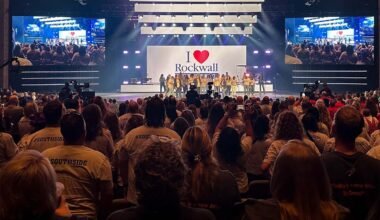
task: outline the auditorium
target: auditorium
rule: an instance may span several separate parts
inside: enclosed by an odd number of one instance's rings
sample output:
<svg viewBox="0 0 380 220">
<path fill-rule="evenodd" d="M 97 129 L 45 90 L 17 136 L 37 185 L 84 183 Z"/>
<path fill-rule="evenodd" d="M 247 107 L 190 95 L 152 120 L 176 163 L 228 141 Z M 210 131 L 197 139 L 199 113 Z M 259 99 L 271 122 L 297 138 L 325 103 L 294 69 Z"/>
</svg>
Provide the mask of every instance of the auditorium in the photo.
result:
<svg viewBox="0 0 380 220">
<path fill-rule="evenodd" d="M 380 220 L 380 2 L 375 0 L 86 0 L 0 0 L 0 220 L 115 220 L 128 219 L 143 220 L 154 219 L 177 220 Z"/>
</svg>

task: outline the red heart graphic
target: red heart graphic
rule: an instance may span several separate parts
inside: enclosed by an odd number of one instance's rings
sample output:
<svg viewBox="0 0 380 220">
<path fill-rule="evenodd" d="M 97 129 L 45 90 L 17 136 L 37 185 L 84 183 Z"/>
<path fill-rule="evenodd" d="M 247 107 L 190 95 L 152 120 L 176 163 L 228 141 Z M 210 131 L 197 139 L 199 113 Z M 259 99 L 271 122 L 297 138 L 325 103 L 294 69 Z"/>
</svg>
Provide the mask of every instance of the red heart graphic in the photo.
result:
<svg viewBox="0 0 380 220">
<path fill-rule="evenodd" d="M 72 32 L 70 33 L 72 37 L 73 36 L 75 35 L 75 32 Z"/>
<path fill-rule="evenodd" d="M 343 31 L 340 31 L 338 32 L 340 36 L 341 35 L 343 34 Z"/>
<path fill-rule="evenodd" d="M 199 50 L 195 50 L 197 51 L 194 51 L 193 55 L 196 60 L 201 64 L 202 64 L 208 59 L 209 55 L 209 51 L 205 50 L 201 51 Z"/>
</svg>

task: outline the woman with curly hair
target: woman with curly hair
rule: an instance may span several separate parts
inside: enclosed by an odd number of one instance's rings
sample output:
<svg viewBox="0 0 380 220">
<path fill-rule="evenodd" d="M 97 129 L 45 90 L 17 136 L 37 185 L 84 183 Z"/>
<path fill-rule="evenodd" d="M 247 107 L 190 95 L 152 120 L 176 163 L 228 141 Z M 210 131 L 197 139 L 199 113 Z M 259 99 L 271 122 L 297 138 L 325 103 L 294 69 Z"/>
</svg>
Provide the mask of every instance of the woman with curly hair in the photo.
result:
<svg viewBox="0 0 380 220">
<path fill-rule="evenodd" d="M 213 208 L 232 207 L 234 203 L 240 201 L 240 197 L 237 185 L 234 176 L 229 172 L 220 170 L 212 156 L 212 145 L 209 136 L 199 127 L 190 127 L 185 133 L 182 140 L 182 155 L 186 164 L 189 169 L 189 171 L 186 177 L 187 188 L 185 192 L 185 202 L 192 206 Z"/>
<path fill-rule="evenodd" d="M 285 112 L 280 113 L 276 122 L 274 130 L 274 134 L 273 141 L 269 148 L 264 160 L 261 166 L 262 170 L 266 170 L 270 168 L 270 171 L 273 171 L 273 166 L 275 161 L 283 146 L 290 140 L 296 139 L 304 142 L 314 151 L 320 156 L 320 152 L 314 143 L 308 139 L 304 138 L 304 132 L 303 127 L 297 116 L 293 112 L 287 111 L 283 111 Z"/>
<path fill-rule="evenodd" d="M 138 206 L 122 210 L 115 212 L 109 216 L 108 220 L 137 219 L 148 219 L 189 220 L 193 219 L 210 220 L 214 218 L 211 212 L 203 209 L 183 207 L 180 203 L 185 181 L 186 171 L 186 165 L 181 157 L 181 153 L 177 142 L 171 141 L 155 136 L 151 136 L 144 144 L 137 158 L 134 170 L 136 181 L 136 188 L 138 196 Z"/>
<path fill-rule="evenodd" d="M 319 113 L 319 122 L 323 123 L 327 128 L 329 132 L 325 135 L 329 135 L 330 134 L 330 130 L 332 126 L 332 120 L 329 112 L 323 100 L 317 100 L 315 107 L 318 109 Z"/>
</svg>

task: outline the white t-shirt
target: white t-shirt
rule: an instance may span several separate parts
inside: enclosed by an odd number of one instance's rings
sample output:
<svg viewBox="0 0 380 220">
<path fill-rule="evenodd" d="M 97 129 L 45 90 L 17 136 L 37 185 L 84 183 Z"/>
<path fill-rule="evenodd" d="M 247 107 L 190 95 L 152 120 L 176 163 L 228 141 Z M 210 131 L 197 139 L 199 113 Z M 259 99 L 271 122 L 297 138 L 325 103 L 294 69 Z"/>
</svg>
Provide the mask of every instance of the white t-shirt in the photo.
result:
<svg viewBox="0 0 380 220">
<path fill-rule="evenodd" d="M 67 145 L 63 146 L 59 146 L 45 150 L 42 154 L 49 159 L 57 174 L 57 180 L 65 185 L 65 189 L 63 193 L 69 206 L 70 210 L 74 215 L 85 216 L 93 218 L 96 218 L 96 202 L 98 201 L 100 189 L 100 182 L 108 182 L 112 185 L 112 179 L 111 166 L 108 158 L 101 153 L 84 146 L 76 145 L 78 146 L 72 146 Z"/>
<path fill-rule="evenodd" d="M 380 160 L 380 146 L 378 146 L 371 148 L 367 153 L 367 155 L 374 158 L 378 160 Z"/>
<path fill-rule="evenodd" d="M 19 143 L 23 146 L 18 146 L 21 148 L 27 150 L 36 150 L 40 152 L 46 151 L 45 150 L 56 146 L 63 145 L 63 137 L 60 131 L 60 127 L 47 127 L 30 135 L 29 135 L 21 142 Z"/>
<path fill-rule="evenodd" d="M 162 127 L 158 128 L 149 127 L 145 125 L 139 127 L 134 129 L 127 134 L 125 138 L 125 143 L 122 147 L 125 149 L 129 156 L 128 163 L 128 184 L 127 201 L 132 203 L 137 204 L 137 198 L 135 184 L 135 180 L 134 167 L 136 163 L 136 157 L 139 151 L 141 151 L 144 143 L 151 135 L 155 135 L 161 137 L 165 137 L 171 139 L 176 140 L 180 142 L 181 140 L 180 136 L 174 131 L 170 129 Z"/>
<path fill-rule="evenodd" d="M 274 163 L 282 149 L 285 144 L 287 144 L 288 140 L 274 140 L 270 146 L 264 159 L 263 162 L 264 163 L 270 164 L 270 172 L 272 172 L 274 167 Z M 317 153 L 317 155 L 320 155 L 320 153 L 318 149 L 314 143 L 308 139 L 304 138 L 303 141 L 304 143 L 310 147 L 313 151 Z"/>
</svg>

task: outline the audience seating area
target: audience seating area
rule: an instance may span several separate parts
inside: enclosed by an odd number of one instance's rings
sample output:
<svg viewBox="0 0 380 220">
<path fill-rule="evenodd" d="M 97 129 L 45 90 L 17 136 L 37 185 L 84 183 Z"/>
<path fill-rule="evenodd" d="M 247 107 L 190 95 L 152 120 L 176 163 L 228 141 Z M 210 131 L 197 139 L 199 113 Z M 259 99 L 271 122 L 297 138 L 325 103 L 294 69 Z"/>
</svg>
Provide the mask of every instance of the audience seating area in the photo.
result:
<svg viewBox="0 0 380 220">
<path fill-rule="evenodd" d="M 18 220 L 25 219 L 107 219 L 112 220 L 127 219 L 253 219 L 312 220 L 329 219 L 370 220 L 380 219 L 380 133 L 379 92 L 372 91 L 364 93 L 330 94 L 323 93 L 315 100 L 305 97 L 300 98 L 291 96 L 281 99 L 240 96 L 221 99 L 195 99 L 189 104 L 185 98 L 165 97 L 161 94 L 122 102 L 95 97 L 87 103 L 76 96 L 62 100 L 55 94 L 45 94 L 8 92 L 3 94 L 0 140 L 0 219 Z"/>
</svg>

